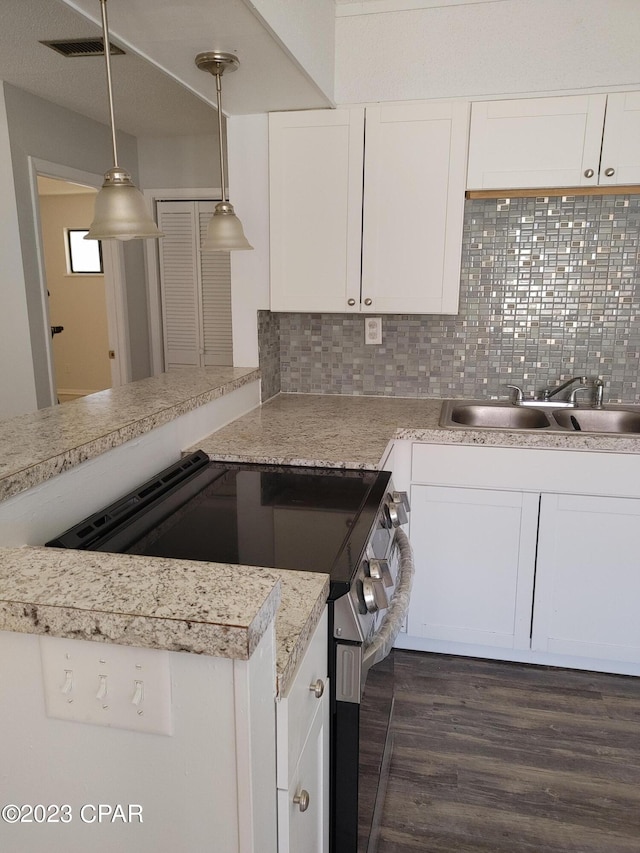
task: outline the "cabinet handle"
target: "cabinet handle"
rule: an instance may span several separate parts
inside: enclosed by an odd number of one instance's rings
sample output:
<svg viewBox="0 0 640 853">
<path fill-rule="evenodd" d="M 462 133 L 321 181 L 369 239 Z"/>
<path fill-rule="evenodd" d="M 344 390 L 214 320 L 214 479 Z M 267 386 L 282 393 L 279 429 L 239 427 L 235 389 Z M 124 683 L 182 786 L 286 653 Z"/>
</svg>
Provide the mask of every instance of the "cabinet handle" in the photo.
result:
<svg viewBox="0 0 640 853">
<path fill-rule="evenodd" d="M 610 177 L 614 175 L 615 173 L 615 169 L 610 167 L 605 170 L 605 175 L 608 177 Z"/>
<path fill-rule="evenodd" d="M 585 169 L 584 176 L 587 178 L 592 178 L 594 175 L 595 174 L 593 169 L 590 168 L 586 170 Z"/>
<path fill-rule="evenodd" d="M 316 681 L 309 686 L 309 690 L 314 693 L 315 697 L 320 700 L 324 692 L 324 684 L 321 679 L 317 679 Z"/>
<path fill-rule="evenodd" d="M 350 298 L 349 300 L 348 298 L 348 305 L 350 306 L 354 306 L 356 303 L 354 298 Z"/>
<path fill-rule="evenodd" d="M 371 306 L 372 304 L 372 300 L 371 298 L 367 298 L 364 300 L 364 304 L 367 306 Z"/>
<path fill-rule="evenodd" d="M 293 798 L 293 803 L 298 804 L 300 812 L 304 812 L 308 809 L 310 802 L 310 798 L 309 794 L 306 790 L 302 789 L 299 794 L 296 794 Z"/>
</svg>

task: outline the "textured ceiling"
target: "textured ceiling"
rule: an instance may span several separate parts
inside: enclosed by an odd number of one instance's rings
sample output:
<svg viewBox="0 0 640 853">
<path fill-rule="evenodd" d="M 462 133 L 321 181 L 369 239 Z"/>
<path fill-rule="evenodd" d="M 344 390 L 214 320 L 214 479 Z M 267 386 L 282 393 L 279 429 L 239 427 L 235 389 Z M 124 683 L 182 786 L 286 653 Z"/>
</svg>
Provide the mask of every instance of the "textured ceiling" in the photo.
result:
<svg viewBox="0 0 640 853">
<path fill-rule="evenodd" d="M 215 78 L 196 69 L 193 60 L 198 51 L 216 49 L 237 52 L 242 63 L 239 70 L 223 78 L 223 108 L 228 115 L 327 105 L 325 99 L 241 0 L 189 0 L 180 4 L 170 0 L 110 0 L 107 6 L 112 40 L 127 50 L 126 55 L 111 58 L 117 127 L 136 136 L 153 136 L 197 134 L 215 132 Z M 108 118 L 104 57 L 64 58 L 38 41 L 101 35 L 99 0 L 0 0 L 0 79 L 53 102 L 107 124 Z M 154 65 L 141 55 L 154 57 Z"/>
</svg>

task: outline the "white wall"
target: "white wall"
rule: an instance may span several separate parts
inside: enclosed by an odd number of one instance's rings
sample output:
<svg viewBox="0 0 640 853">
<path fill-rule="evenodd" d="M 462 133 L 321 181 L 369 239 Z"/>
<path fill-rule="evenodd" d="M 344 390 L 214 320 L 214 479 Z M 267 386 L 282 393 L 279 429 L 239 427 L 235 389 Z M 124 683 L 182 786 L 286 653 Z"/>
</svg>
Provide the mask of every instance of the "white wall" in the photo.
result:
<svg viewBox="0 0 640 853">
<path fill-rule="evenodd" d="M 97 175 L 103 174 L 112 164 L 111 137 L 109 127 L 4 83 L 4 94 L 16 204 L 24 276 L 21 284 L 26 295 L 28 322 L 14 332 L 30 341 L 33 357 L 29 366 L 33 376 L 38 406 L 50 405 L 50 391 L 47 359 L 46 336 L 49 323 L 39 278 L 36 237 L 37 229 L 31 195 L 30 157 Z M 140 241 L 129 241 L 123 248 L 126 283 L 126 295 L 130 329 L 132 379 L 150 376 L 147 306 L 143 249 Z M 118 134 L 120 160 L 137 182 L 137 150 L 135 138 L 125 134 Z M 11 394 L 20 392 L 12 389 Z"/>
<path fill-rule="evenodd" d="M 299 64 L 308 76 L 329 99 L 333 102 L 334 82 L 334 0 L 247 0 L 247 5 L 252 7 L 271 32 Z"/>
<path fill-rule="evenodd" d="M 343 104 L 373 101 L 498 96 L 522 93 L 551 93 L 577 89 L 639 87 L 638 45 L 640 41 L 640 3 L 635 0 L 508 0 L 448 5 L 445 0 L 435 7 L 431 0 L 373 0 L 367 3 L 346 3 L 337 5 L 336 36 L 336 101 Z"/>
<path fill-rule="evenodd" d="M 152 189 L 159 188 L 175 188 L 218 187 L 220 183 L 219 156 L 219 148 L 217 132 L 213 132 L 217 121 L 216 112 L 211 109 L 212 133 L 208 135 L 162 137 L 138 137 L 138 149 L 140 184 L 142 188 Z"/>
<path fill-rule="evenodd" d="M 268 161 L 268 117 L 263 115 L 229 117 L 227 124 L 230 199 L 243 225 L 245 233 L 254 250 L 231 252 L 233 347 L 233 361 L 236 366 L 258 366 L 257 310 L 269 308 L 269 194 Z"/>
<path fill-rule="evenodd" d="M 0 315 L 2 319 L 2 333 L 0 337 L 0 420 L 32 411 L 36 408 L 36 391 L 32 365 L 32 354 L 28 326 L 28 317 L 17 215 L 14 180 L 12 170 L 7 120 L 3 85 L 0 80 Z"/>
<path fill-rule="evenodd" d="M 172 737 L 54 719 L 46 717 L 39 638 L 35 635 L 0 632 L 0 659 L 4 701 L 0 702 L 0 797 L 4 803 L 54 803 L 71 805 L 73 819 L 68 824 L 0 824 L 0 849 L 36 853 L 61 853 L 68 850 L 91 850 L 97 853 L 154 853 L 169 850 L 214 851 L 238 851 L 238 774 L 236 768 L 234 688 L 235 671 L 248 669 L 246 662 L 170 652 L 173 731 Z M 84 823 L 79 816 L 83 804 L 137 804 L 142 806 L 143 823 Z M 9 696 L 20 697 L 14 701 L 6 701 Z"/>
</svg>

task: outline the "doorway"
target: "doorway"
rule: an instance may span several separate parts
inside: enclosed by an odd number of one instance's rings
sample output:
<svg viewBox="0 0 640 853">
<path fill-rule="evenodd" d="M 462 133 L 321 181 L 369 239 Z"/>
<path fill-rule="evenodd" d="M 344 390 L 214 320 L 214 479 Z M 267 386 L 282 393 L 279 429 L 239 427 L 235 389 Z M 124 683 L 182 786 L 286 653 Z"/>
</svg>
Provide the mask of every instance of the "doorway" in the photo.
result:
<svg viewBox="0 0 640 853">
<path fill-rule="evenodd" d="M 45 323 L 43 331 L 47 341 L 49 382 L 52 405 L 129 382 L 131 378 L 128 326 L 122 244 L 115 240 L 100 242 L 102 272 L 84 273 L 82 267 L 72 263 L 70 241 L 82 242 L 77 231 L 87 230 L 93 217 L 95 196 L 102 183 L 101 176 L 30 158 L 32 195 L 38 238 L 38 256 Z M 92 240 L 86 246 L 95 246 Z"/>
<path fill-rule="evenodd" d="M 92 241 L 88 248 L 93 249 L 95 256 L 88 259 L 76 258 L 77 251 L 82 249 L 82 244 L 75 241 L 89 226 L 92 219 L 96 193 L 95 189 L 61 180 L 38 176 L 38 189 L 43 253 L 48 296 L 52 340 L 51 347 L 57 400 L 61 403 L 112 387 L 112 381 L 109 360 L 109 342 L 103 267 L 99 243 Z"/>
</svg>

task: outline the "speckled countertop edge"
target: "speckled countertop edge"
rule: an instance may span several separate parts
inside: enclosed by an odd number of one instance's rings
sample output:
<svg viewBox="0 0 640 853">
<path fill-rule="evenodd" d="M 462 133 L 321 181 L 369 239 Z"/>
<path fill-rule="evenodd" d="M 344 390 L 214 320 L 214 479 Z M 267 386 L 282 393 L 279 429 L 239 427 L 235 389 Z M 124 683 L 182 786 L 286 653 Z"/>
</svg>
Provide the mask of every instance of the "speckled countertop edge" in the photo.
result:
<svg viewBox="0 0 640 853">
<path fill-rule="evenodd" d="M 253 567 L 39 547 L 0 549 L 0 630 L 46 635 L 149 648 L 156 648 L 244 660 L 249 658 L 279 609 L 282 585 L 278 573 Z"/>
<path fill-rule="evenodd" d="M 70 402 L 0 422 L 0 445 L 3 449 L 0 465 L 0 501 L 41 483 L 67 470 L 144 434 L 180 416 L 258 379 L 261 375 L 256 368 L 203 368 L 181 372 L 167 373 L 87 396 Z"/>
<path fill-rule="evenodd" d="M 296 669 L 306 650 L 309 641 L 324 612 L 329 592 L 329 575 L 324 574 L 284 570 L 280 572 L 276 570 L 281 580 L 282 588 L 282 602 L 276 617 L 276 627 L 277 659 L 276 663 L 278 695 L 286 692 L 294 676 Z"/>
<path fill-rule="evenodd" d="M 336 395 L 279 394 L 261 406 L 199 442 L 198 446 L 218 461 L 239 463 L 246 462 L 323 467 L 377 469 L 390 441 L 400 439 L 445 444 L 604 452 L 640 454 L 640 436 L 621 436 L 602 433 L 583 433 L 536 430 L 446 428 L 439 425 L 443 400 L 427 398 L 351 397 Z"/>
<path fill-rule="evenodd" d="M 277 693 L 285 693 L 324 610 L 329 590 L 329 575 L 252 567 L 28 546 L 23 548 L 0 549 L 0 630 L 94 641 L 244 660 L 250 657 L 271 621 L 275 620 Z"/>
</svg>

